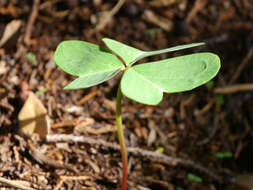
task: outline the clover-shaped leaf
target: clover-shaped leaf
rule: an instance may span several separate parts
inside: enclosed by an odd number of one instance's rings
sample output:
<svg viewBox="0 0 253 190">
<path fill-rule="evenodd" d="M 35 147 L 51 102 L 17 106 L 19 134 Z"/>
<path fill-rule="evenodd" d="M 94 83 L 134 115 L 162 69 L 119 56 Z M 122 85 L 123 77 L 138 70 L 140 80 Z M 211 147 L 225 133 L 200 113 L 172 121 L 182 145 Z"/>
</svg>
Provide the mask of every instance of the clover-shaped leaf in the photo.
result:
<svg viewBox="0 0 253 190">
<path fill-rule="evenodd" d="M 54 57 L 55 62 L 61 69 L 70 74 L 79 77 L 66 86 L 65 89 L 76 89 L 85 88 L 96 85 L 110 79 L 122 70 L 125 70 L 121 82 L 121 89 L 123 94 L 129 98 L 141 103 L 152 105 L 158 104 L 162 100 L 163 92 L 172 93 L 190 90 L 203 84 L 213 78 L 217 73 L 220 67 L 220 60 L 215 54 L 209 53 L 199 53 L 183 56 L 133 66 L 133 63 L 145 57 L 188 48 L 203 45 L 203 43 L 196 43 L 185 45 L 181 45 L 166 49 L 147 52 L 139 50 L 111 39 L 105 38 L 103 40 L 107 46 L 123 60 L 124 64 L 112 53 L 107 50 L 103 49 L 98 46 L 87 42 L 79 41 L 63 41 L 57 48 Z M 124 65 L 125 63 L 128 68 L 127 69 Z"/>
<path fill-rule="evenodd" d="M 217 73 L 220 67 L 220 61 L 217 55 L 210 53 L 197 53 L 195 54 L 183 56 L 167 59 L 160 61 L 147 63 L 134 66 L 130 68 L 125 72 L 121 81 L 121 89 L 123 94 L 129 98 L 141 103 L 153 105 L 158 104 L 162 100 L 163 92 L 172 93 L 176 92 L 180 92 L 190 90 L 199 86 L 205 83 L 214 77 Z"/>
<path fill-rule="evenodd" d="M 107 50 L 103 49 L 96 45 L 86 42 L 72 40 L 74 41 L 65 41 L 59 44 L 57 48 L 54 56 L 54 60 L 57 65 L 64 71 L 75 76 L 79 77 L 64 88 L 67 89 L 76 89 L 85 88 L 96 85 L 105 81 L 109 79 L 115 75 L 120 72 L 120 70 L 124 68 L 124 66 L 120 60 L 116 56 L 112 54 Z"/>
</svg>

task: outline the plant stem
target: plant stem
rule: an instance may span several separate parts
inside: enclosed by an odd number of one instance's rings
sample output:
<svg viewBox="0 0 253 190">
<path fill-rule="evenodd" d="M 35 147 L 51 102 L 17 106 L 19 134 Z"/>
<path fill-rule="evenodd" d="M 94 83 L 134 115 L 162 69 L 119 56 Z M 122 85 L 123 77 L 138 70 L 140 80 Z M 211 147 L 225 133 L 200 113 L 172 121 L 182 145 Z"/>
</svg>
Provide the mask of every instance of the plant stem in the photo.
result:
<svg viewBox="0 0 253 190">
<path fill-rule="evenodd" d="M 121 86 L 119 85 L 117 93 L 116 104 L 116 119 L 117 127 L 118 137 L 120 144 L 121 151 L 122 163 L 122 171 L 123 175 L 122 180 L 121 190 L 126 190 L 127 186 L 127 152 L 125 144 L 124 135 L 122 124 L 121 107 L 122 94 L 121 90 Z"/>
</svg>

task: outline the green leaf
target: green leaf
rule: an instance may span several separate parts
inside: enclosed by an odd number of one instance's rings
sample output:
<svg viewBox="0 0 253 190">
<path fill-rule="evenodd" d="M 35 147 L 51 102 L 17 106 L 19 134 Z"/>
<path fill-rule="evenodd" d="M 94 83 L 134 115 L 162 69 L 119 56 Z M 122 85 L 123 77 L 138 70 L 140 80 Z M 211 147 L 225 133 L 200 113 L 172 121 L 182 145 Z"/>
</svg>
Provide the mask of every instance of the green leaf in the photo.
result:
<svg viewBox="0 0 253 190">
<path fill-rule="evenodd" d="M 198 53 L 189 55 L 177 57 L 160 61 L 137 65 L 130 68 L 125 72 L 121 81 L 121 89 L 123 94 L 129 98 L 141 103 L 152 105 L 156 105 L 162 100 L 163 92 L 172 93 L 185 91 L 193 89 L 205 83 L 214 77 L 217 73 L 220 67 L 220 60 L 218 56 L 214 54 L 210 53 Z"/>
<path fill-rule="evenodd" d="M 160 147 L 162 146 L 159 147 L 155 150 L 160 153 L 163 153 L 164 151 L 164 147 Z"/>
<path fill-rule="evenodd" d="M 202 178 L 194 174 L 190 173 L 188 173 L 187 176 L 187 178 L 197 183 L 200 183 L 204 180 Z"/>
<path fill-rule="evenodd" d="M 152 51 L 146 52 L 148 51 L 142 51 L 138 49 L 134 48 L 119 42 L 108 38 L 104 38 L 103 41 L 109 49 L 115 53 L 123 59 L 126 64 L 127 65 L 131 65 L 143 58 L 150 56 L 176 51 L 194 47 L 204 45 L 204 43 L 194 43 L 185 45 L 181 45 L 173 47 L 160 50 Z"/>
<path fill-rule="evenodd" d="M 124 74 L 122 79 L 121 82 L 121 89 L 123 94 L 127 97 L 136 101 L 144 104 L 155 105 L 159 103 L 162 99 L 163 95 L 163 91 L 160 87 L 148 80 L 142 75 L 137 72 L 136 72 L 135 68 L 129 68 Z"/>
<path fill-rule="evenodd" d="M 107 38 L 103 38 L 102 40 L 110 50 L 118 55 L 124 61 L 126 65 L 128 65 L 132 64 L 137 57 L 141 56 L 145 52 L 135 48 L 129 46 L 117 41 Z"/>
<path fill-rule="evenodd" d="M 71 90 L 83 88 L 87 88 L 101 83 L 107 80 L 108 80 L 114 76 L 122 70 L 118 69 L 114 69 L 116 70 L 105 71 L 93 73 L 82 76 L 79 77 L 67 85 L 64 89 L 67 90 Z"/>
<path fill-rule="evenodd" d="M 36 60 L 36 55 L 30 52 L 29 52 L 24 56 L 26 57 L 28 61 L 33 62 L 37 61 Z"/>
<path fill-rule="evenodd" d="M 87 42 L 79 41 L 65 41 L 60 43 L 56 50 L 54 56 L 54 60 L 57 65 L 64 71 L 70 74 L 76 76 L 80 76 L 66 87 L 66 89 L 73 89 L 84 88 L 92 86 L 100 83 L 105 81 L 109 79 L 120 71 L 124 66 L 120 60 L 114 55 L 108 51 L 99 47 L 99 46 Z"/>
<path fill-rule="evenodd" d="M 65 41 L 61 42 L 57 48 L 54 56 L 54 60 L 57 65 L 64 71 L 72 75 L 77 76 L 82 76 L 87 74 L 100 72 L 103 71 L 108 71 L 123 67 L 123 65 L 119 59 L 108 51 L 99 47 L 99 46 L 87 42 L 81 41 L 77 41 Z"/>
<path fill-rule="evenodd" d="M 41 90 L 35 92 L 36 95 L 42 95 L 49 91 L 51 89 L 47 88 L 45 88 Z"/>
<path fill-rule="evenodd" d="M 215 157 L 221 159 L 228 158 L 232 158 L 233 157 L 233 153 L 231 152 L 217 152 L 215 156 L 217 156 Z"/>
<path fill-rule="evenodd" d="M 204 45 L 206 43 L 200 42 L 202 43 L 195 43 L 183 45 L 181 45 L 173 47 L 160 50 L 157 50 L 143 53 L 142 55 L 137 58 L 137 61 L 145 57 L 161 54 L 175 51 L 186 49 L 190 48 Z"/>
</svg>

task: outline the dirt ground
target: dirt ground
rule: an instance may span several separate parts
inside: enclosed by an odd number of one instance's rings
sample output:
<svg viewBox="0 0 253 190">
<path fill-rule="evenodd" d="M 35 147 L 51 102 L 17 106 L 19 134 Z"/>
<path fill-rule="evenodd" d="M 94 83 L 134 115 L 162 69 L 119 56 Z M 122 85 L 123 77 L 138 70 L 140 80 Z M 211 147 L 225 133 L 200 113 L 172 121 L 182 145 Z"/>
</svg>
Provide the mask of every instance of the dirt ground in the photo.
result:
<svg viewBox="0 0 253 190">
<path fill-rule="evenodd" d="M 222 67 L 219 74 L 210 82 L 189 92 L 164 95 L 163 101 L 157 106 L 143 105 L 123 97 L 123 117 L 125 136 L 129 150 L 129 168 L 128 190 L 232 190 L 241 189 L 252 190 L 253 186 L 253 18 L 253 0 L 247 0 L 119 0 L 52 0 L 48 1 L 36 0 L 0 0 L 0 189 L 14 189 L 13 184 L 8 186 L 4 179 L 21 186 L 44 190 L 63 190 L 67 189 L 104 190 L 120 189 L 121 171 L 121 160 L 115 125 L 115 98 L 120 76 L 94 87 L 75 91 L 64 91 L 63 87 L 74 78 L 57 68 L 52 59 L 55 50 L 60 41 L 72 39 L 88 41 L 105 47 L 100 39 L 107 37 L 117 40 L 143 50 L 155 50 L 193 42 L 206 42 L 206 46 L 148 58 L 143 61 L 152 61 L 190 53 L 207 51 L 220 55 Z M 27 130 L 30 135 L 24 135 L 20 128 L 21 124 Z M 23 121 L 28 118 L 35 124 L 31 126 Z M 26 110 L 26 116 L 20 114 L 20 110 Z M 46 125 L 49 129 L 48 135 L 43 129 Z M 35 95 L 27 104 L 32 91 Z M 38 138 L 38 133 L 43 137 Z"/>
</svg>

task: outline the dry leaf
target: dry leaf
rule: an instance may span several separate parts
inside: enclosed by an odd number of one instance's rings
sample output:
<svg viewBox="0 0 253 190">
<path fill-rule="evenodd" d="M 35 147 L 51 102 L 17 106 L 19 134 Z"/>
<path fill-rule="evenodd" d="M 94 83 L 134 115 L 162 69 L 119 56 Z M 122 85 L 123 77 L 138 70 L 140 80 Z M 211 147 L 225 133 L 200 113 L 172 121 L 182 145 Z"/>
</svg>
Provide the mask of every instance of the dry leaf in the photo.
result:
<svg viewBox="0 0 253 190">
<path fill-rule="evenodd" d="M 21 110 L 18 115 L 19 123 L 21 131 L 28 135 L 37 134 L 38 134 L 41 139 L 44 139 L 47 133 L 48 133 L 49 123 L 49 119 L 47 115 L 47 111 L 46 109 L 41 102 L 35 95 L 35 94 L 31 92 L 30 91 L 29 96 Z"/>
<path fill-rule="evenodd" d="M 1 47 L 16 33 L 20 27 L 22 23 L 22 21 L 20 20 L 13 20 L 9 23 L 8 23 L 6 27 L 2 37 L 0 41 L 0 47 Z"/>
</svg>

